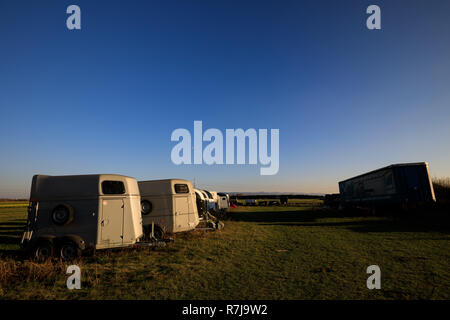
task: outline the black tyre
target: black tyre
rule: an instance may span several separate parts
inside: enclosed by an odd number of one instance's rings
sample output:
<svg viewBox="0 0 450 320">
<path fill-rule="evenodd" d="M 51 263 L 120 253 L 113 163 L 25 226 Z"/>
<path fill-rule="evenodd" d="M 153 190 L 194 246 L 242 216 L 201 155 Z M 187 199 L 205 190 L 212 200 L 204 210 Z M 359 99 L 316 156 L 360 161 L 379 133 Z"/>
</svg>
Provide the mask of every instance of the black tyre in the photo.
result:
<svg viewBox="0 0 450 320">
<path fill-rule="evenodd" d="M 73 219 L 73 208 L 67 205 L 60 205 L 56 207 L 55 207 L 53 211 L 51 216 L 53 223 L 60 226 L 69 224 Z"/>
<path fill-rule="evenodd" d="M 152 210 L 152 204 L 151 202 L 147 200 L 143 200 L 142 202 L 141 200 L 141 211 L 142 215 L 148 215 Z"/>
<path fill-rule="evenodd" d="M 72 241 L 67 240 L 63 242 L 62 243 L 59 248 L 59 252 L 60 258 L 64 261 L 71 261 L 81 256 L 81 250 L 79 247 L 76 243 Z"/>
<path fill-rule="evenodd" d="M 53 257 L 54 249 L 52 242 L 47 240 L 41 240 L 39 241 L 38 241 L 34 249 L 33 254 L 34 258 L 38 261 L 42 262 Z"/>
</svg>

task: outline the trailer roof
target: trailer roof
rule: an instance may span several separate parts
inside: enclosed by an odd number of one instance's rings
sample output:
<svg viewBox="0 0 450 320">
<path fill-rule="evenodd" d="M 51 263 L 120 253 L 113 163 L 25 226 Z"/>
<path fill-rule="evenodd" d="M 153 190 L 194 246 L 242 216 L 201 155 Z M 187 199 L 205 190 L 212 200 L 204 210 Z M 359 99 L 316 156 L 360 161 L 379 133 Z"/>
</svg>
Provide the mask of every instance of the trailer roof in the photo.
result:
<svg viewBox="0 0 450 320">
<path fill-rule="evenodd" d="M 89 174 L 87 175 L 71 175 L 61 176 L 39 175 L 33 176 L 30 196 L 30 200 L 57 199 L 84 198 L 91 197 L 96 197 L 102 194 L 101 187 L 101 183 L 108 180 L 115 181 L 122 181 L 125 186 L 125 195 L 139 195 L 136 179 L 131 177 L 114 174 Z"/>
<path fill-rule="evenodd" d="M 175 194 L 174 185 L 177 184 L 187 184 L 189 188 L 189 193 L 193 193 L 194 189 L 191 182 L 187 180 L 183 179 L 162 179 L 160 180 L 156 180 L 138 181 L 138 184 L 141 195 L 160 195 Z"/>
<path fill-rule="evenodd" d="M 201 190 L 195 189 L 194 188 L 195 193 L 197 193 L 203 201 L 204 199 L 205 201 L 205 195 Z"/>
<path fill-rule="evenodd" d="M 374 173 L 384 170 L 389 169 L 396 167 L 409 166 L 424 166 L 422 165 L 428 166 L 428 163 L 426 162 L 417 162 L 415 163 L 407 163 L 393 164 L 388 166 L 373 170 L 369 172 L 358 175 L 344 180 L 338 182 L 339 184 L 350 180 Z"/>
</svg>

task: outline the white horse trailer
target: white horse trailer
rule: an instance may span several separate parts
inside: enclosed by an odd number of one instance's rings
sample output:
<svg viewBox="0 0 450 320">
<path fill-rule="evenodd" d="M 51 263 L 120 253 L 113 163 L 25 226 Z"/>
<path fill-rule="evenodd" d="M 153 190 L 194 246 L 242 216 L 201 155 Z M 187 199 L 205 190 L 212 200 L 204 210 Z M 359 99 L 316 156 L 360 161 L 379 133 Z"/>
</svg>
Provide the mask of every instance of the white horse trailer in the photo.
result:
<svg viewBox="0 0 450 320">
<path fill-rule="evenodd" d="M 225 210 L 229 208 L 230 206 L 230 199 L 228 194 L 222 193 L 218 193 L 218 209 L 221 210 Z"/>
<path fill-rule="evenodd" d="M 209 199 L 207 193 L 202 190 L 194 189 L 196 194 L 197 207 L 199 215 L 199 224 L 196 229 L 200 230 L 204 230 L 221 229 L 224 227 L 224 223 L 222 222 L 208 210 L 208 204 L 214 204 L 213 199 Z"/>
<path fill-rule="evenodd" d="M 206 211 L 207 213 L 207 203 L 208 201 L 205 194 L 200 190 L 196 189 L 194 189 L 196 196 L 196 200 L 197 208 L 199 216 L 200 218 Z"/>
<path fill-rule="evenodd" d="M 23 249 L 31 249 L 36 259 L 45 259 L 56 255 L 65 260 L 70 260 L 80 255 L 82 251 L 90 248 L 99 249 L 122 247 L 133 245 L 143 236 L 142 220 L 140 212 L 140 196 L 136 179 L 120 175 L 102 174 L 95 175 L 83 175 L 61 176 L 35 175 L 32 182 L 26 229 L 22 238 L 21 245 Z"/>
<path fill-rule="evenodd" d="M 203 190 L 204 194 L 205 193 L 207 201 L 207 210 L 210 211 L 217 211 L 217 204 L 212 193 L 211 192 L 207 190 Z"/>
<path fill-rule="evenodd" d="M 179 179 L 166 179 L 164 180 L 140 181 L 138 183 L 141 196 L 141 210 L 144 228 L 144 232 L 146 236 L 150 234 L 152 222 L 154 225 L 155 238 L 162 238 L 165 233 L 174 233 L 188 231 L 195 229 L 199 222 L 199 217 L 196 202 L 196 197 L 193 185 L 190 181 Z"/>
</svg>

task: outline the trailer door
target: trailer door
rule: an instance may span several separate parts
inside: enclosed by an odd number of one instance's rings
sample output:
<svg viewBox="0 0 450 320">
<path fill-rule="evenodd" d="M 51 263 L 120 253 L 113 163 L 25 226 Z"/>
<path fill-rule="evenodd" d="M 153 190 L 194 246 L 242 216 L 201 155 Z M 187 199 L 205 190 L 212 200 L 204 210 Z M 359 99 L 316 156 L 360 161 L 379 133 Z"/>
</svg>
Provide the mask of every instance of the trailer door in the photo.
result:
<svg viewBox="0 0 450 320">
<path fill-rule="evenodd" d="M 184 231 L 188 229 L 189 225 L 189 210 L 188 197 L 184 195 L 182 196 L 175 196 L 175 228 L 174 232 Z"/>
<path fill-rule="evenodd" d="M 102 211 L 101 230 L 101 241 L 107 241 L 114 246 L 115 245 L 119 245 L 123 243 L 123 232 L 124 210 L 124 203 L 123 199 L 113 198 L 115 199 L 103 199 Z"/>
</svg>

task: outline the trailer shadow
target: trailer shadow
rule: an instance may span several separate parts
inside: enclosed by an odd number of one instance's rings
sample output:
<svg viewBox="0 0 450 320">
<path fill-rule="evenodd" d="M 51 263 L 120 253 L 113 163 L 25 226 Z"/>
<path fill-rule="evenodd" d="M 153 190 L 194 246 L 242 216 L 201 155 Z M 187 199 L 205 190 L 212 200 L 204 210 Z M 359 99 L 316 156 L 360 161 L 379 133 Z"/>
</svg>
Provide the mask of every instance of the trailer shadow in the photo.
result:
<svg viewBox="0 0 450 320">
<path fill-rule="evenodd" d="M 434 215 L 431 217 L 425 214 L 420 215 L 392 216 L 379 216 L 355 214 L 354 212 L 340 212 L 336 210 L 324 209 L 315 209 L 313 210 L 298 210 L 274 212 L 262 212 L 258 211 L 238 212 L 233 212 L 229 214 L 229 219 L 233 221 L 255 222 L 261 225 L 270 226 L 311 227 L 328 227 L 345 228 L 354 232 L 367 233 L 372 232 L 377 233 L 388 232 L 437 232 L 445 234 L 450 234 L 450 218 L 446 215 Z"/>
<path fill-rule="evenodd" d="M 318 219 L 329 217 L 329 214 L 325 210 L 313 209 L 307 210 L 299 210 L 277 211 L 258 211 L 236 212 L 229 212 L 227 216 L 228 216 L 228 220 L 236 221 L 249 222 L 263 222 L 268 223 L 272 222 L 276 223 L 281 222 L 299 223 L 304 222 L 312 222 Z"/>
<path fill-rule="evenodd" d="M 23 220 L 12 220 L 4 222 L 0 222 L 0 257 L 19 258 L 22 254 L 19 248 L 20 241 L 24 231 L 25 223 Z"/>
<path fill-rule="evenodd" d="M 436 232 L 441 233 L 446 235 L 450 235 L 450 226 L 447 224 L 442 224 L 430 223 L 426 221 L 410 220 L 405 220 L 401 220 L 381 221 L 377 222 L 357 224 L 352 226 L 348 226 L 348 229 L 355 232 L 366 233 L 402 232 L 405 233 L 432 232 Z"/>
</svg>

